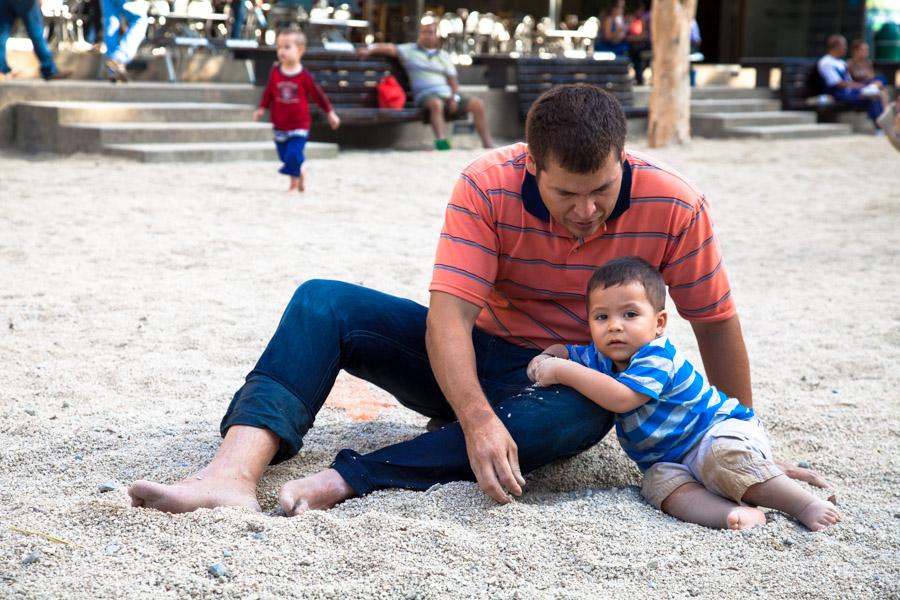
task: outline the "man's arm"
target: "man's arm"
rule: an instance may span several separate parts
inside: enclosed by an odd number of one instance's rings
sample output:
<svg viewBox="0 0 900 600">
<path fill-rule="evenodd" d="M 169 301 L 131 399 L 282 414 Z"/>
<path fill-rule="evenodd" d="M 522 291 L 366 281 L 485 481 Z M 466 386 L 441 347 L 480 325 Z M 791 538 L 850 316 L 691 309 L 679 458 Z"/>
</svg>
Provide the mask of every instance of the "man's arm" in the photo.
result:
<svg viewBox="0 0 900 600">
<path fill-rule="evenodd" d="M 370 56 L 384 56 L 392 58 L 398 58 L 398 53 L 396 45 L 389 43 L 377 43 L 365 48 L 361 48 L 356 51 L 356 55 L 361 58 L 367 58 Z"/>
<path fill-rule="evenodd" d="M 516 444 L 489 404 L 477 377 L 475 352 L 472 340 L 473 327 L 481 308 L 446 292 L 433 291 L 427 316 L 426 345 L 431 366 L 438 384 L 457 416 L 465 436 L 467 452 L 471 467 L 481 488 L 499 503 L 510 502 L 507 492 L 516 496 L 520 496 L 525 482 L 521 475 Z"/>
<path fill-rule="evenodd" d="M 743 406 L 752 407 L 752 394 L 750 376 L 749 360 L 740 325 L 739 317 L 736 315 L 723 321 L 709 322 L 695 322 L 691 323 L 699 348 L 708 381 L 730 397 L 738 399 Z"/>
</svg>

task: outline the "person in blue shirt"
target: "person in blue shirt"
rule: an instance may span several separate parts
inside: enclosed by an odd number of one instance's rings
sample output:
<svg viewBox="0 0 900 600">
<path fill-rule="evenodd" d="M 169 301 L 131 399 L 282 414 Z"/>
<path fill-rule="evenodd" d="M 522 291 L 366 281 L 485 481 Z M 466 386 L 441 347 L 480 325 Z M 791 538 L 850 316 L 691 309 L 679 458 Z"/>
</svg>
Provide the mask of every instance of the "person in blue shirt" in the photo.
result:
<svg viewBox="0 0 900 600">
<path fill-rule="evenodd" d="M 865 108 L 876 129 L 876 133 L 881 131 L 877 121 L 884 110 L 882 94 L 879 88 L 874 84 L 854 81 L 849 72 L 847 64 L 843 59 L 847 51 L 847 42 L 843 35 L 835 34 L 830 36 L 827 41 L 827 53 L 818 60 L 816 67 L 818 74 L 825 86 L 825 92 L 839 102 Z"/>
<path fill-rule="evenodd" d="M 653 266 L 638 257 L 624 257 L 608 262 L 597 270 L 587 286 L 588 317 L 592 343 L 586 346 L 554 344 L 532 360 L 528 367 L 528 377 L 539 386 L 562 384 L 573 388 L 615 414 L 616 434 L 626 454 L 636 462 L 643 474 L 642 495 L 657 508 L 681 520 L 714 528 L 743 529 L 765 524 L 766 518 L 757 505 L 786 512 L 815 532 L 839 522 L 840 515 L 832 502 L 818 498 L 787 477 L 775 463 L 763 425 L 751 409 L 711 386 L 664 334 L 667 321 L 664 278 Z"/>
</svg>

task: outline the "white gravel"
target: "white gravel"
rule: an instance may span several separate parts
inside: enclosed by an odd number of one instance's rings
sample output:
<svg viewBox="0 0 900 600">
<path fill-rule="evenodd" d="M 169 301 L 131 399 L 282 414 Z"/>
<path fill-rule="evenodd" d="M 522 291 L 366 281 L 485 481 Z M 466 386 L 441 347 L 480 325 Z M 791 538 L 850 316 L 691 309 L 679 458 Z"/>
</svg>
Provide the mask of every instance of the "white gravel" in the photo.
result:
<svg viewBox="0 0 900 600">
<path fill-rule="evenodd" d="M 576 458 L 531 475 L 526 496 L 509 506 L 497 507 L 471 483 L 454 483 L 422 493 L 390 490 L 290 519 L 236 509 L 203 510 L 176 516 L 128 507 L 126 485 L 138 477 L 172 482 L 205 464 L 218 445 L 218 422 L 232 394 L 262 350 L 296 284 L 315 276 L 347 280 L 426 302 L 433 252 L 446 200 L 459 170 L 478 152 L 344 153 L 336 160 L 311 162 L 307 194 L 289 197 L 274 165 L 251 163 L 152 166 L 92 156 L 30 158 L 0 153 L 0 468 L 0 597 L 7 598 L 570 598 L 575 597 L 900 598 L 900 294 L 900 185 L 898 156 L 883 139 L 855 137 L 805 141 L 704 141 L 654 152 L 699 184 L 712 204 L 751 355 L 757 407 L 768 424 L 776 454 L 791 461 L 806 460 L 837 484 L 843 522 L 817 535 L 776 512 L 763 527 L 742 533 L 714 531 L 676 521 L 651 508 L 637 494 L 638 472 L 611 439 Z M 358 396 L 387 401 L 385 393 L 343 375 L 298 458 L 269 470 L 258 492 L 265 511 L 272 512 L 280 484 L 323 468 L 343 446 L 366 450 L 419 434 L 426 419 L 402 408 L 387 408 L 373 421 L 352 420 L 344 406 Z M 696 359 L 689 326 L 675 318 L 669 333 Z"/>
</svg>

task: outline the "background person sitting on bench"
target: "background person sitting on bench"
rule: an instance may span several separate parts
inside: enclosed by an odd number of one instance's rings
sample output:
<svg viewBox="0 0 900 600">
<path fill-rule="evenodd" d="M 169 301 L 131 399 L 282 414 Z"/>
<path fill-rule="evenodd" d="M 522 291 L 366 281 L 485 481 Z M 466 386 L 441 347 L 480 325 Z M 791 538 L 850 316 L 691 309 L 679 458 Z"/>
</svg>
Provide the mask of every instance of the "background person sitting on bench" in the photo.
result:
<svg viewBox="0 0 900 600">
<path fill-rule="evenodd" d="M 878 132 L 880 128 L 876 121 L 884 109 L 880 92 L 876 86 L 853 81 L 843 58 L 846 54 L 847 48 L 846 39 L 841 35 L 835 34 L 830 36 L 827 41 L 827 52 L 818 62 L 816 68 L 824 83 L 827 93 L 834 97 L 836 101 L 853 106 L 864 107 Z"/>
<path fill-rule="evenodd" d="M 385 43 L 358 50 L 357 55 L 363 58 L 375 55 L 397 58 L 406 70 L 416 105 L 428 110 L 431 124 L 436 140 L 436 148 L 442 150 L 451 148 L 445 136 L 446 121 L 465 113 L 472 114 L 475 128 L 485 148 L 490 148 L 494 145 L 488 126 L 484 102 L 478 97 L 463 97 L 459 95 L 457 72 L 448 53 L 440 49 L 436 26 L 432 19 L 422 19 L 417 42 L 398 45 Z"/>
</svg>

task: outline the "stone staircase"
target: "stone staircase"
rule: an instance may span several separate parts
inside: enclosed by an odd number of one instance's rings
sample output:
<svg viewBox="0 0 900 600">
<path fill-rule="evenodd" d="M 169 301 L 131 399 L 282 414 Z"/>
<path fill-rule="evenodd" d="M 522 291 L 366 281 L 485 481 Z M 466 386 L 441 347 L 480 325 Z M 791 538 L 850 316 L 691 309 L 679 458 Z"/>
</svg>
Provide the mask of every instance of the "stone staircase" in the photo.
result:
<svg viewBox="0 0 900 600">
<path fill-rule="evenodd" d="M 147 83 L 118 86 L 94 82 L 78 82 L 68 86 L 54 86 L 54 97 L 23 98 L 14 105 L 14 146 L 28 152 L 53 152 L 67 154 L 78 152 L 99 153 L 122 156 L 145 162 L 202 162 L 240 160 L 277 160 L 269 123 L 253 123 L 252 115 L 258 92 L 250 85 L 206 84 L 161 84 Z M 331 158 L 337 155 L 338 145 L 310 142 L 306 148 L 306 158 Z"/>
<path fill-rule="evenodd" d="M 852 133 L 852 126 L 845 124 L 817 123 L 815 113 L 804 111 L 782 111 L 780 101 L 776 99 L 774 91 L 761 88 L 739 88 L 722 85 L 691 88 L 691 132 L 695 137 L 723 138 L 750 137 L 772 139 L 790 139 L 847 135 Z M 637 87 L 634 92 L 636 104 L 646 106 L 649 99 L 649 87 Z"/>
<path fill-rule="evenodd" d="M 754 88 L 723 88 L 696 88 L 692 90 L 691 113 L 691 133 L 699 137 L 716 138 L 741 137 L 771 139 L 792 139 L 849 135 L 852 131 L 852 126 L 844 124 L 817 123 L 816 114 L 810 111 L 780 111 L 780 101 L 773 98 L 770 90 Z"/>
</svg>

